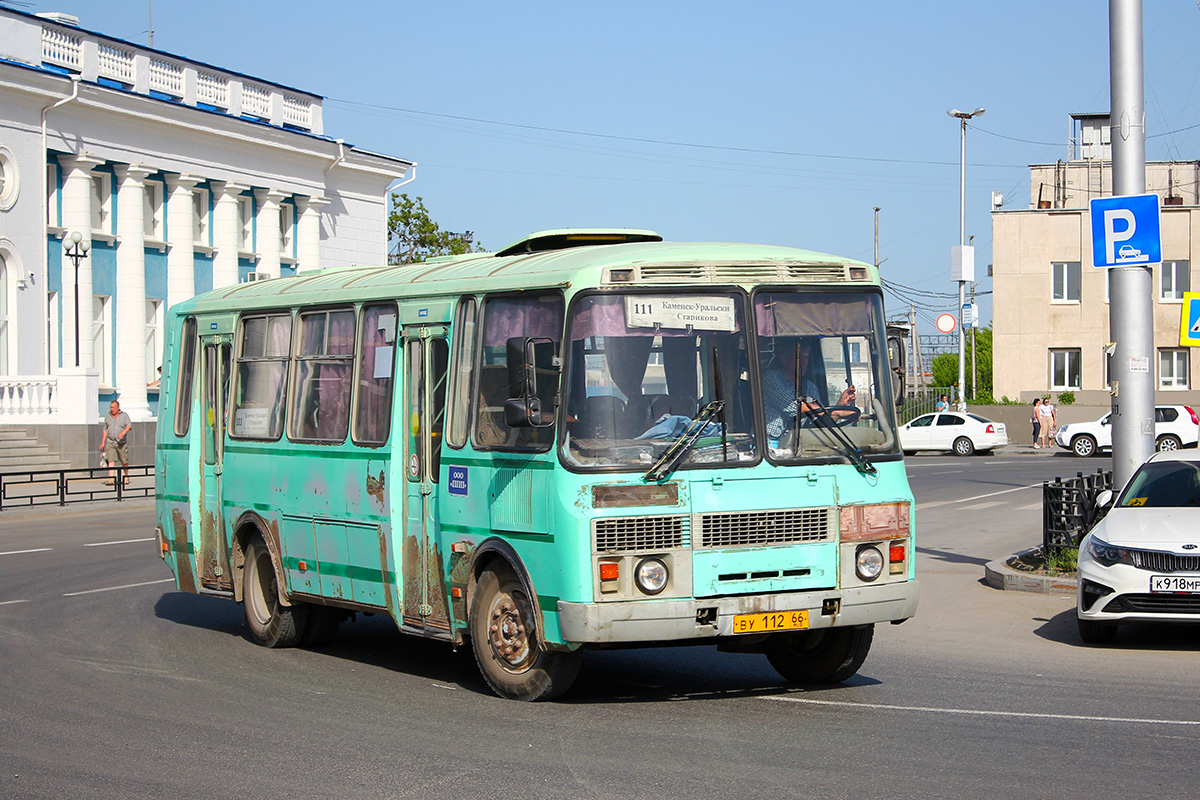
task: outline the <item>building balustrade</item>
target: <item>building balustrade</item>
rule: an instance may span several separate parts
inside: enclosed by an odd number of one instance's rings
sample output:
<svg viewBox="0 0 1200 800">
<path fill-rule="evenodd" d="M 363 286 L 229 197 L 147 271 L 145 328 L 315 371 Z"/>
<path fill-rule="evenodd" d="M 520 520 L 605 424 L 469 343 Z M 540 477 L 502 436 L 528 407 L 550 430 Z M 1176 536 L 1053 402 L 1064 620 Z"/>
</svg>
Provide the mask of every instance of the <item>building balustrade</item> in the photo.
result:
<svg viewBox="0 0 1200 800">
<path fill-rule="evenodd" d="M 55 418 L 57 410 L 57 376 L 0 376 L 0 423 L 41 422 L 50 421 Z"/>
</svg>

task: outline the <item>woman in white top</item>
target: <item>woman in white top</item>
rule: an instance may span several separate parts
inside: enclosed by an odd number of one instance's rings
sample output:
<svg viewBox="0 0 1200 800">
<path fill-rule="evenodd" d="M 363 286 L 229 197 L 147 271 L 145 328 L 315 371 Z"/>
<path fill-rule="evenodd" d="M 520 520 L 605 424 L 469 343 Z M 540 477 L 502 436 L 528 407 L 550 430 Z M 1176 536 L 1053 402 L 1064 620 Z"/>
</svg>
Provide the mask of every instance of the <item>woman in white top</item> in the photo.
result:
<svg viewBox="0 0 1200 800">
<path fill-rule="evenodd" d="M 1054 405 L 1047 399 L 1043 400 L 1042 404 L 1038 408 L 1038 414 L 1040 425 L 1040 438 L 1042 447 L 1050 447 L 1049 440 L 1056 429 L 1056 414 Z"/>
</svg>

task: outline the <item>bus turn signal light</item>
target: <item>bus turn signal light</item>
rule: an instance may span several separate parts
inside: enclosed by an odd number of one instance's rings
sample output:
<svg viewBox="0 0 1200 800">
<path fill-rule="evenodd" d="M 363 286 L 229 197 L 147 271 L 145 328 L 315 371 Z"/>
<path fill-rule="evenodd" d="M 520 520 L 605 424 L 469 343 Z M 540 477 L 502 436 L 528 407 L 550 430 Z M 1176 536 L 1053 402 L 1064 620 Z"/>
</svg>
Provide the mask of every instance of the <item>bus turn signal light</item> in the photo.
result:
<svg viewBox="0 0 1200 800">
<path fill-rule="evenodd" d="M 600 564 L 600 577 L 602 581 L 615 581 L 619 579 L 619 563 L 611 562 Z"/>
<path fill-rule="evenodd" d="M 905 572 L 906 548 L 906 544 L 892 544 L 889 548 L 889 574 L 899 574 Z"/>
</svg>

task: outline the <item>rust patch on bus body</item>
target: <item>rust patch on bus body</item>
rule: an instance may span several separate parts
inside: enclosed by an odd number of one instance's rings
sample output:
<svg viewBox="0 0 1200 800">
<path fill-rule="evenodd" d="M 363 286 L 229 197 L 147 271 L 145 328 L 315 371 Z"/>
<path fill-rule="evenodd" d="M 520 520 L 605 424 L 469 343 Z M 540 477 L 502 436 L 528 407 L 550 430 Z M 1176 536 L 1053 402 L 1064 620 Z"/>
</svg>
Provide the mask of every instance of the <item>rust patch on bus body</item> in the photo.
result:
<svg viewBox="0 0 1200 800">
<path fill-rule="evenodd" d="M 428 604 L 430 608 L 430 613 L 426 620 L 426 624 L 436 628 L 449 629 L 449 610 L 447 602 L 447 589 L 443 577 L 442 565 L 443 561 L 440 548 L 435 544 L 430 550 L 427 565 Z"/>
<path fill-rule="evenodd" d="M 402 600 L 403 618 L 404 623 L 418 627 L 422 626 L 423 622 L 419 612 L 421 572 L 419 567 L 420 563 L 419 538 L 413 535 L 404 535 L 403 542 L 401 565 L 403 576 Z"/>
<path fill-rule="evenodd" d="M 465 625 L 468 615 L 466 601 L 470 579 L 470 567 L 475 546 L 474 542 L 464 539 L 454 543 L 451 548 L 448 575 L 448 583 L 451 589 L 450 609 L 451 619 Z M 459 589 L 459 594 L 455 596 L 453 589 Z"/>
<path fill-rule="evenodd" d="M 178 583 L 180 590 L 196 594 L 195 576 L 192 568 L 186 519 L 181 509 L 177 507 L 172 509 L 173 545 L 175 556 L 175 564 Z"/>
<path fill-rule="evenodd" d="M 371 496 L 382 508 L 384 504 L 385 478 L 385 472 L 381 469 L 378 480 L 368 472 L 365 486 L 367 494 Z"/>
<path fill-rule="evenodd" d="M 201 584 L 215 584 L 218 579 L 216 572 L 217 561 L 216 552 L 218 531 L 215 513 L 202 510 L 201 517 L 200 544 L 200 562 Z"/>
<path fill-rule="evenodd" d="M 382 588 L 386 607 L 392 619 L 398 619 L 393 598 L 393 592 L 395 585 L 394 576 L 389 557 L 388 538 L 384 525 L 378 525 L 377 529 L 382 581 Z"/>
</svg>

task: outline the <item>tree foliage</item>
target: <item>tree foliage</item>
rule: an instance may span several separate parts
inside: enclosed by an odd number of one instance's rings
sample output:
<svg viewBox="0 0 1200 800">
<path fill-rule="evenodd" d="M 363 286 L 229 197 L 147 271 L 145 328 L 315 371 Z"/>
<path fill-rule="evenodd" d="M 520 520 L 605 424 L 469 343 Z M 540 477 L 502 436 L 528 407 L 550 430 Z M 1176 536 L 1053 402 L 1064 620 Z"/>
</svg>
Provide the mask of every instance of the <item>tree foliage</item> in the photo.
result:
<svg viewBox="0 0 1200 800">
<path fill-rule="evenodd" d="M 992 328 L 977 328 L 975 346 L 978 365 L 974 394 L 991 394 L 993 386 L 993 363 Z M 932 378 L 934 386 L 952 386 L 958 383 L 958 359 L 957 352 L 940 354 L 934 357 L 932 364 Z M 969 331 L 965 341 L 966 382 L 969 390 L 972 382 L 971 336 Z"/>
<path fill-rule="evenodd" d="M 392 195 L 392 209 L 388 221 L 389 249 L 388 260 L 390 264 L 404 264 L 420 262 L 437 256 L 458 255 L 474 252 L 483 252 L 483 247 L 475 243 L 473 231 L 457 233 L 441 229 L 432 219 L 420 196 L 411 198 L 406 194 Z"/>
</svg>

